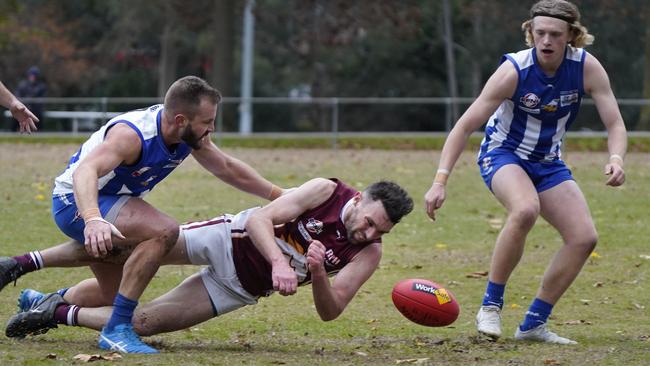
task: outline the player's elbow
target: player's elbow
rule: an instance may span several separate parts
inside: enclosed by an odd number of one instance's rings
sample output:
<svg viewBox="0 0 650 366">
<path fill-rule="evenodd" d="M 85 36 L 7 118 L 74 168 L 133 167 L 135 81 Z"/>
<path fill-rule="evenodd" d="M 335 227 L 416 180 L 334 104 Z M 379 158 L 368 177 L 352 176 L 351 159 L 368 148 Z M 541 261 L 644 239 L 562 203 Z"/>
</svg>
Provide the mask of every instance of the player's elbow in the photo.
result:
<svg viewBox="0 0 650 366">
<path fill-rule="evenodd" d="M 322 309 L 318 309 L 318 313 L 321 320 L 325 322 L 328 322 L 336 319 L 340 316 L 344 309 L 343 308 L 335 307 L 336 308 Z"/>
<path fill-rule="evenodd" d="M 340 314 L 340 313 L 336 314 L 319 314 L 320 317 L 322 321 L 327 322 L 337 319 Z"/>
</svg>

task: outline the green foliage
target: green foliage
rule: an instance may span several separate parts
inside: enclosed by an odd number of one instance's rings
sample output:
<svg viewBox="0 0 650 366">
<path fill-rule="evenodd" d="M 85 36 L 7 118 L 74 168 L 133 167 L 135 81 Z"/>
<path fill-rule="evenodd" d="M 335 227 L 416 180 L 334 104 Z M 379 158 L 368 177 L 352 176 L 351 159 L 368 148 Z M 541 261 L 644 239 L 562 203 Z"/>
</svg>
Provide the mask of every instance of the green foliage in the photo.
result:
<svg viewBox="0 0 650 366">
<path fill-rule="evenodd" d="M 147 338 L 164 352 L 157 356 L 125 356 L 124 364 L 157 365 L 235 365 L 297 365 L 312 364 L 335 365 L 395 365 L 398 361 L 431 365 L 481 364 L 492 365 L 646 365 L 650 339 L 648 278 L 647 239 L 650 233 L 646 220 L 650 160 L 648 154 L 631 153 L 626 160 L 627 184 L 616 189 L 605 186 L 601 168 L 608 155 L 603 152 L 571 152 L 567 159 L 588 201 L 600 238 L 596 252 L 588 261 L 579 277 L 557 305 L 550 321 L 553 330 L 581 342 L 575 347 L 515 343 L 511 336 L 534 295 L 547 262 L 562 243 L 557 233 L 541 218 L 529 236 L 523 257 L 507 288 L 503 339 L 495 343 L 476 338 L 473 319 L 485 287 L 485 278 L 470 278 L 469 274 L 488 270 L 492 247 L 506 214 L 482 183 L 474 161 L 474 152 L 464 152 L 450 179 L 447 200 L 433 223 L 424 215 L 422 197 L 429 187 L 439 152 L 406 150 L 408 151 L 301 149 L 227 149 L 228 153 L 250 163 L 271 180 L 288 188 L 316 176 L 336 176 L 360 189 L 381 178 L 390 179 L 402 184 L 412 195 L 417 207 L 386 238 L 381 266 L 337 320 L 321 323 L 313 306 L 309 287 L 303 287 L 295 297 L 270 296 L 251 306 L 186 330 Z M 0 230 L 3 234 L 1 256 L 46 248 L 65 239 L 49 217 L 49 193 L 52 180 L 79 145 L 24 144 L 2 143 L 0 147 L 0 173 Z M 264 203 L 259 199 L 233 190 L 210 175 L 190 159 L 146 198 L 150 203 L 181 221 L 202 219 Z M 63 326 L 42 336 L 17 341 L 0 336 L 0 357 L 3 365 L 71 365 L 74 355 L 100 353 L 96 346 L 97 332 Z M 428 278 L 444 285 L 453 292 L 461 305 L 461 316 L 451 327 L 427 328 L 409 322 L 394 309 L 390 299 L 390 289 L 400 278 Z M 0 317 L 5 320 L 15 312 L 15 298 L 25 286 L 50 292 L 92 275 L 88 269 L 49 269 L 19 278 L 17 287 L 7 286 L 0 297 Z M 198 269 L 190 266 L 162 267 L 141 300 L 148 301 L 169 290 Z M 57 355 L 55 360 L 45 358 L 50 353 Z"/>
<path fill-rule="evenodd" d="M 155 5 L 152 1 L 42 0 L 11 1 L 0 3 L 0 50 L 11 57 L 0 58 L 3 82 L 11 88 L 15 87 L 29 65 L 38 63 L 49 83 L 49 96 L 155 96 L 177 77 L 191 73 L 206 78 L 229 96 L 237 96 L 241 48 L 242 10 L 245 2 L 230 0 L 168 0 Z M 287 96 L 297 92 L 314 97 L 436 97 L 448 95 L 441 2 L 421 0 L 399 1 L 380 0 L 371 2 L 289 0 L 291 1 L 256 1 L 254 96 Z M 520 25 L 528 16 L 528 4 L 513 0 L 492 1 L 452 0 L 453 34 L 459 96 L 475 97 L 504 54 L 525 48 Z M 646 74 L 643 42 L 649 7 L 634 2 L 616 3 L 606 0 L 580 2 L 583 22 L 596 37 L 596 43 L 588 48 L 607 68 L 616 96 L 631 98 L 642 96 L 642 75 Z M 444 124 L 432 122 L 431 116 L 444 116 L 444 108 L 414 108 L 347 106 L 341 115 L 350 131 L 444 131 Z M 260 131 L 327 131 L 330 112 L 318 108 L 304 109 L 282 106 L 263 105 L 254 107 L 255 128 Z M 596 112 L 582 111 L 575 127 L 602 130 Z M 633 130 L 639 119 L 639 107 L 623 110 L 625 121 Z M 227 122 L 234 129 L 237 111 L 229 109 Z M 168 43 L 163 42 L 163 34 L 169 34 Z"/>
</svg>

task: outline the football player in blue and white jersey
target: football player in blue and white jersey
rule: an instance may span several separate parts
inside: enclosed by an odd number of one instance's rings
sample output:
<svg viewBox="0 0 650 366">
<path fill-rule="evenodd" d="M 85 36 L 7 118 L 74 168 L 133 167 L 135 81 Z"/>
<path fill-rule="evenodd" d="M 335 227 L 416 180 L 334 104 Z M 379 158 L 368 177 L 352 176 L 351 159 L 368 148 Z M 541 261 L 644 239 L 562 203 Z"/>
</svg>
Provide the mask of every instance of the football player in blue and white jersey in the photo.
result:
<svg viewBox="0 0 650 366">
<path fill-rule="evenodd" d="M 165 95 L 164 104 L 125 113 L 110 120 L 89 138 L 71 158 L 65 171 L 55 179 L 52 212 L 58 226 L 72 241 L 58 246 L 13 257 L 0 257 L 0 289 L 24 274 L 45 267 L 67 267 L 88 264 L 94 273 L 100 288 L 82 284 L 43 300 L 54 303 L 84 304 L 88 306 L 113 305 L 114 309 L 110 319 L 100 334 L 99 346 L 107 350 L 117 343 L 125 353 L 158 353 L 155 349 L 141 341 L 133 330 L 131 319 L 139 298 L 158 269 L 162 259 L 174 245 L 179 235 L 178 222 L 146 202 L 143 197 L 168 175 L 190 154 L 207 170 L 223 181 L 241 190 L 264 198 L 273 199 L 281 195 L 283 190 L 262 177 L 247 164 L 224 153 L 216 147 L 210 139 L 221 94 L 205 81 L 195 76 L 186 76 L 174 82 Z M 114 263 L 119 252 L 132 252 L 126 262 Z M 67 316 L 72 317 L 77 309 L 69 307 Z M 95 258 L 106 258 L 103 263 L 90 263 Z"/>
<path fill-rule="evenodd" d="M 553 307 L 577 276 L 596 244 L 598 237 L 586 200 L 561 157 L 562 138 L 575 118 L 584 93 L 592 97 L 608 134 L 609 160 L 603 163 L 607 186 L 621 186 L 625 180 L 623 164 L 627 146 L 626 129 L 606 72 L 597 59 L 582 48 L 592 43 L 593 38 L 581 24 L 579 10 L 574 4 L 563 0 L 543 0 L 534 4 L 530 12 L 531 18 L 522 24 L 529 49 L 504 55 L 500 66 L 489 79 L 478 97 L 458 121 L 448 136 L 442 151 L 434 181 L 425 196 L 426 210 L 432 219 L 445 200 L 447 180 L 471 133 L 487 122 L 478 158 L 480 172 L 487 186 L 507 211 L 507 219 L 497 239 L 492 258 L 487 287 L 476 321 L 479 332 L 493 338 L 501 337 L 500 317 L 506 283 L 522 255 L 526 237 L 540 215 L 560 233 L 564 243 L 552 259 L 543 277 L 541 285 L 523 321 L 515 332 L 515 339 L 572 345 L 576 342 L 549 331 L 546 324 Z"/>
</svg>

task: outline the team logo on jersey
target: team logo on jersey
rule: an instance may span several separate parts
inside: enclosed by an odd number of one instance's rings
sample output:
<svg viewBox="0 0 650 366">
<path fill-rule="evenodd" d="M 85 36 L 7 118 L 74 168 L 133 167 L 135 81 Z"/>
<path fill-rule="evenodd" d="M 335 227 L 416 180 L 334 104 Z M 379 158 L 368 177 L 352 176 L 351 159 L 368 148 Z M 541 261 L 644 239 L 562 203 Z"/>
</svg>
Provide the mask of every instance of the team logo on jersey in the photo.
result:
<svg viewBox="0 0 650 366">
<path fill-rule="evenodd" d="M 131 173 L 132 177 L 138 177 L 140 176 L 151 169 L 153 169 L 150 167 L 143 167 L 138 170 Z"/>
<path fill-rule="evenodd" d="M 309 218 L 306 225 L 306 229 L 310 232 L 316 234 L 320 234 L 323 230 L 323 223 L 320 221 L 313 218 Z"/>
<path fill-rule="evenodd" d="M 546 112 L 553 112 L 557 111 L 558 105 L 558 99 L 553 99 L 550 103 L 542 106 L 542 109 Z"/>
<path fill-rule="evenodd" d="M 331 266 L 335 266 L 339 264 L 340 262 L 340 258 L 339 258 L 334 254 L 332 249 L 328 249 L 325 254 L 325 264 Z"/>
<path fill-rule="evenodd" d="M 520 100 L 521 103 L 527 108 L 535 108 L 538 104 L 540 101 L 540 99 L 536 94 L 532 93 L 527 93 L 527 94 L 523 96 Z"/>
<path fill-rule="evenodd" d="M 570 91 L 565 91 L 561 92 L 560 100 L 560 104 L 562 107 L 570 105 L 578 102 L 579 98 L 579 95 L 577 90 L 572 90 Z"/>
</svg>

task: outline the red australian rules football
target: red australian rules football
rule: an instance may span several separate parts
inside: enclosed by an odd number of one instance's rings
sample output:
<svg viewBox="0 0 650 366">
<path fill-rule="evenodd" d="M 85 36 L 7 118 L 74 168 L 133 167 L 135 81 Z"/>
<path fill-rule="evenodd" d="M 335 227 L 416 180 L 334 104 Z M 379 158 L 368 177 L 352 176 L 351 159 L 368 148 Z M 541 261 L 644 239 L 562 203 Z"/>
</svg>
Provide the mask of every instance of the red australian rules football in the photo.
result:
<svg viewBox="0 0 650 366">
<path fill-rule="evenodd" d="M 414 322 L 421 325 L 435 327 L 446 326 L 452 324 L 458 317 L 460 310 L 459 305 L 451 292 L 438 284 L 429 280 L 421 279 L 406 279 L 397 283 L 392 290 L 392 299 L 395 306 L 405 317 Z"/>
</svg>

